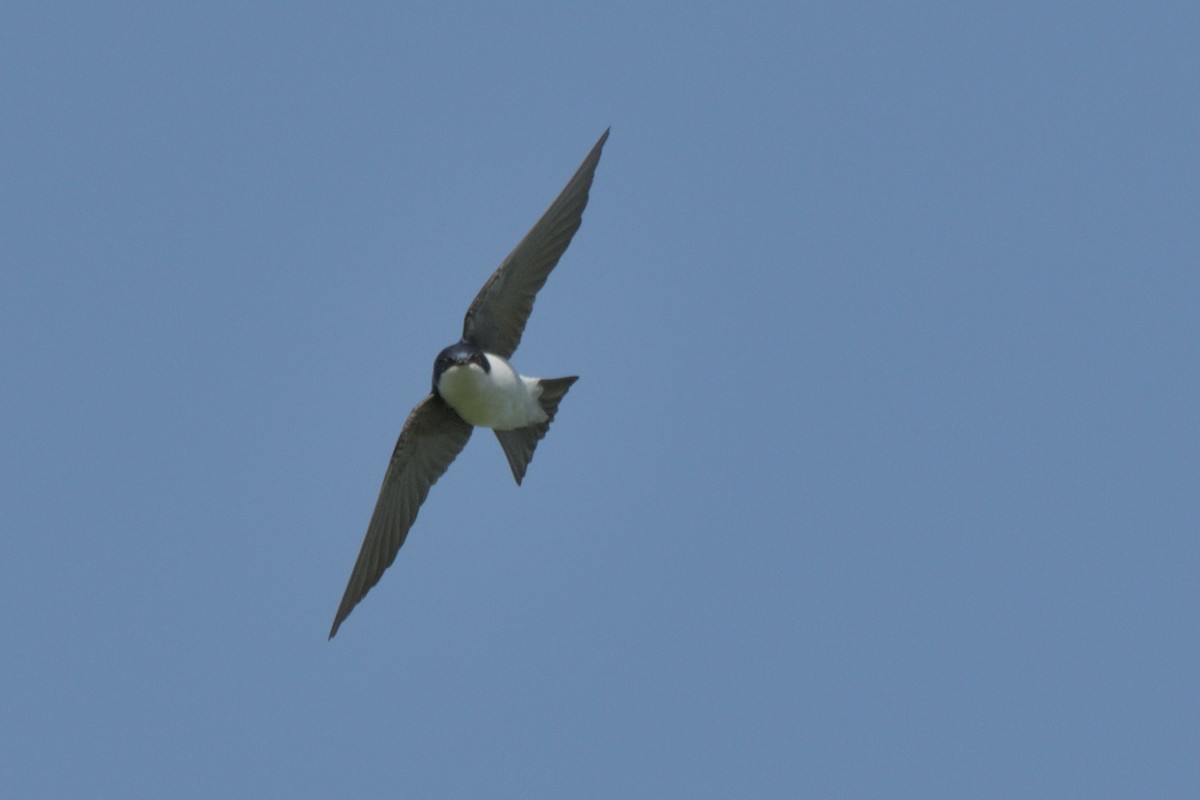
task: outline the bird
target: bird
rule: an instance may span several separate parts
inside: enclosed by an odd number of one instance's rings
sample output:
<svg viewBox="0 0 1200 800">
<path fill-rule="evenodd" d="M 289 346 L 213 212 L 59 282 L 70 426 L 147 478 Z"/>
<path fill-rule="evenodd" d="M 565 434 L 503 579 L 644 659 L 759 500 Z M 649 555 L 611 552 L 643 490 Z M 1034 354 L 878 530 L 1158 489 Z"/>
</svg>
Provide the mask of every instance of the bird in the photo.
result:
<svg viewBox="0 0 1200 800">
<path fill-rule="evenodd" d="M 393 563 L 430 490 L 465 446 L 475 427 L 492 428 L 519 487 L 538 444 L 546 434 L 562 400 L 578 376 L 548 379 L 522 376 L 509 361 L 518 346 L 537 295 L 579 229 L 601 153 L 611 129 L 606 129 L 556 199 L 490 276 L 466 311 L 460 340 L 441 350 L 434 361 L 431 392 L 411 410 L 395 444 L 366 533 L 329 633 L 331 641 L 347 617 Z"/>
</svg>

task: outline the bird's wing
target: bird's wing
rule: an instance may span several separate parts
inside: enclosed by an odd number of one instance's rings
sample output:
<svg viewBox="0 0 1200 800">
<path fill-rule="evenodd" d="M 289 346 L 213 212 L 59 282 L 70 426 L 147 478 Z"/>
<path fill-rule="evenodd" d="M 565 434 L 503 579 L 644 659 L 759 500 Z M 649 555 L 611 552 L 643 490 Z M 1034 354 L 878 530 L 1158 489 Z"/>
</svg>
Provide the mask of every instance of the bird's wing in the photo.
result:
<svg viewBox="0 0 1200 800">
<path fill-rule="evenodd" d="M 509 358 L 518 346 L 536 296 L 579 228 L 596 167 L 609 132 L 607 129 L 554 202 L 490 277 L 472 303 L 464 319 L 463 340 L 474 343 L 484 350 Z"/>
<path fill-rule="evenodd" d="M 431 487 L 442 475 L 468 441 L 473 428 L 436 395 L 431 393 L 412 410 L 400 434 L 383 481 L 379 496 L 358 556 L 329 635 L 331 640 L 343 621 L 393 562 Z"/>
</svg>

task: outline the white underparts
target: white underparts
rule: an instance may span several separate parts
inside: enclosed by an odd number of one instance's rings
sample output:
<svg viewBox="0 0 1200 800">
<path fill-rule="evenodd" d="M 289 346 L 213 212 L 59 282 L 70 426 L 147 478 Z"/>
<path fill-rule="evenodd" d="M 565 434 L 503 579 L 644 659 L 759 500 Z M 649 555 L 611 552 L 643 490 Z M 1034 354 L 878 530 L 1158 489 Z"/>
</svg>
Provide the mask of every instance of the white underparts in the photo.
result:
<svg viewBox="0 0 1200 800">
<path fill-rule="evenodd" d="M 486 372 L 477 364 L 451 366 L 442 373 L 438 380 L 438 393 L 466 421 L 473 425 L 500 430 L 511 430 L 546 421 L 547 416 L 537 401 L 543 390 L 538 384 L 538 379 L 521 376 L 505 359 L 497 355 L 484 353 L 491 370 Z"/>
</svg>

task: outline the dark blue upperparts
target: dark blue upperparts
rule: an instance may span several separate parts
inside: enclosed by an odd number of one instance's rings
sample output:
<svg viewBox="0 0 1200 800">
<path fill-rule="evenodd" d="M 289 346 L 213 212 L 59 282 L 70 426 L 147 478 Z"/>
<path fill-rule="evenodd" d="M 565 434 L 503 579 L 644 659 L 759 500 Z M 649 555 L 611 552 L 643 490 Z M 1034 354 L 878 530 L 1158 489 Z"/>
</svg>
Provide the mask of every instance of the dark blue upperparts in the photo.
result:
<svg viewBox="0 0 1200 800">
<path fill-rule="evenodd" d="M 490 372 L 490 366 L 481 348 L 475 344 L 462 340 L 443 349 L 435 359 L 432 382 L 433 392 L 437 393 L 438 380 L 443 372 L 451 366 L 475 363 L 482 367 L 485 372 Z"/>
</svg>

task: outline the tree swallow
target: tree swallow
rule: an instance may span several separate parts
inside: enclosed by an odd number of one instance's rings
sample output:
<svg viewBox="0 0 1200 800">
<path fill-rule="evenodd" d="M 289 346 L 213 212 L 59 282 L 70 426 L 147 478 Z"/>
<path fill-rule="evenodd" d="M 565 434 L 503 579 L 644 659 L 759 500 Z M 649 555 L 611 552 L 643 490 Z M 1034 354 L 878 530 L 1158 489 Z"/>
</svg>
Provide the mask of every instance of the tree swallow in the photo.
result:
<svg viewBox="0 0 1200 800">
<path fill-rule="evenodd" d="M 431 393 L 411 411 L 396 443 L 365 537 L 329 634 L 331 640 L 341 624 L 392 564 L 430 489 L 465 446 L 475 426 L 493 429 L 519 486 L 539 441 L 546 435 L 560 403 L 577 376 L 544 380 L 520 375 L 508 360 L 517 348 L 537 294 L 580 227 L 594 173 L 609 131 L 605 131 L 554 202 L 485 283 L 466 313 L 461 340 L 441 351 L 434 362 Z"/>
</svg>

